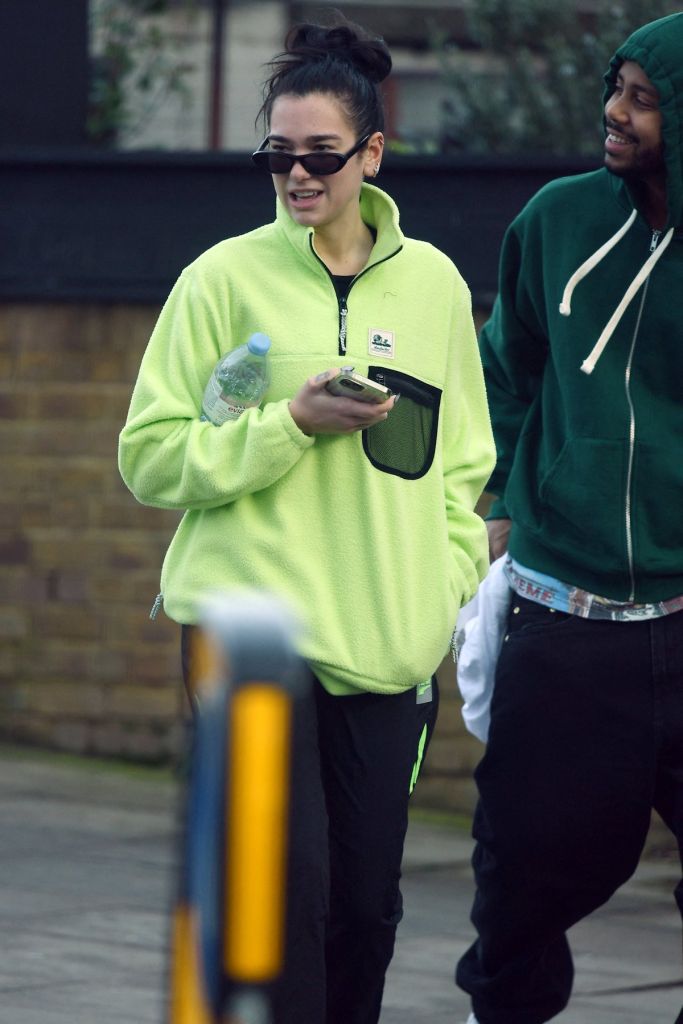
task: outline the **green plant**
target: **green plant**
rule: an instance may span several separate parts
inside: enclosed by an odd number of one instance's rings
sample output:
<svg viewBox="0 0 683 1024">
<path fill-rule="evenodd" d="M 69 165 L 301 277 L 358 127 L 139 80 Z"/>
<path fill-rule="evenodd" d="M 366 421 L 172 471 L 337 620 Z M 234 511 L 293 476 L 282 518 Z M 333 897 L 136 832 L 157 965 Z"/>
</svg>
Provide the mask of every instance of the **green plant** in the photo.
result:
<svg viewBox="0 0 683 1024">
<path fill-rule="evenodd" d="M 186 78 L 193 70 L 193 66 L 182 59 L 179 44 L 169 32 L 166 17 L 170 0 L 90 0 L 90 28 L 93 54 L 91 69 L 87 131 L 91 141 L 102 144 L 115 144 L 121 132 L 125 131 L 130 135 L 140 131 L 167 97 L 174 95 L 186 100 L 190 97 Z M 142 104 L 131 104 L 130 97 L 136 93 L 143 99 Z M 193 6 L 192 0 L 185 0 L 188 10 Z"/>
<path fill-rule="evenodd" d="M 597 0 L 591 5 L 549 4 L 544 0 L 478 0 L 467 9 L 467 30 L 473 48 L 461 48 L 434 33 L 433 42 L 441 58 L 443 79 L 448 93 L 443 105 L 441 144 L 442 150 L 496 153 L 526 152 L 577 153 L 596 154 L 600 144 L 602 77 L 612 53 L 636 27 L 677 10 L 672 0 Z"/>
</svg>

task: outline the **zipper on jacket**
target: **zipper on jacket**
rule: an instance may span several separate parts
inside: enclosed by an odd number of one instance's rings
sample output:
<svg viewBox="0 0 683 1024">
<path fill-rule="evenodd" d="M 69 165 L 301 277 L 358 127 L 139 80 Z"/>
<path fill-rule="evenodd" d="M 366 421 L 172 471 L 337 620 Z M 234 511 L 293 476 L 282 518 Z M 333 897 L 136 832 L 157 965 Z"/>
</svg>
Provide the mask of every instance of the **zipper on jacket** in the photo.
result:
<svg viewBox="0 0 683 1024">
<path fill-rule="evenodd" d="M 632 504 L 631 495 L 636 433 L 635 411 L 630 388 L 633 358 L 637 338 L 649 284 L 649 277 L 645 283 L 627 361 L 625 373 L 625 390 L 629 411 L 629 438 L 625 503 L 625 522 L 628 568 L 631 588 L 629 598 L 631 602 L 635 601 L 635 572 L 632 527 Z M 661 236 L 661 230 L 653 230 L 649 249 L 650 253 L 654 252 Z"/>
<path fill-rule="evenodd" d="M 342 297 L 338 300 L 339 308 L 339 355 L 345 355 L 347 348 L 347 324 L 348 308 L 347 301 L 351 288 L 356 284 L 359 279 L 372 269 L 396 255 L 401 251 L 402 246 L 388 256 L 365 268 L 357 275 L 353 279 L 350 284 L 346 295 Z M 332 277 L 326 266 L 327 273 Z"/>
<path fill-rule="evenodd" d="M 156 597 L 154 601 L 153 605 L 150 611 L 149 617 L 152 621 L 155 619 L 161 606 L 163 602 L 163 593 L 159 593 Z"/>
<path fill-rule="evenodd" d="M 338 299 L 339 317 L 338 346 L 338 355 L 345 355 L 347 347 L 347 326 L 348 306 L 347 301 L 349 292 L 355 283 L 370 270 L 400 253 L 403 247 L 401 244 L 396 250 L 380 260 L 365 267 L 352 281 L 346 295 Z M 323 267 L 328 276 L 333 287 L 332 275 L 326 265 L 317 254 L 313 245 L 313 235 L 309 239 L 310 248 L 313 255 Z"/>
<path fill-rule="evenodd" d="M 347 300 L 347 296 L 342 296 L 339 300 L 339 354 L 343 356 L 346 352 L 347 320 L 348 311 Z"/>
</svg>

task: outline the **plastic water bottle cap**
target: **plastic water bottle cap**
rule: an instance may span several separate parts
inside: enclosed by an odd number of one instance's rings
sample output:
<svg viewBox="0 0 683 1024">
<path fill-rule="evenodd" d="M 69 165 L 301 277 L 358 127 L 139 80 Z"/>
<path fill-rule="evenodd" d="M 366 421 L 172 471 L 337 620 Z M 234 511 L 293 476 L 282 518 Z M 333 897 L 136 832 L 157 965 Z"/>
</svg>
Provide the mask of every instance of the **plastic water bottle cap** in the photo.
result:
<svg viewBox="0 0 683 1024">
<path fill-rule="evenodd" d="M 266 355 L 271 345 L 271 339 L 265 334 L 260 332 L 256 332 L 249 337 L 247 344 L 249 350 L 252 354 L 259 355 Z"/>
</svg>

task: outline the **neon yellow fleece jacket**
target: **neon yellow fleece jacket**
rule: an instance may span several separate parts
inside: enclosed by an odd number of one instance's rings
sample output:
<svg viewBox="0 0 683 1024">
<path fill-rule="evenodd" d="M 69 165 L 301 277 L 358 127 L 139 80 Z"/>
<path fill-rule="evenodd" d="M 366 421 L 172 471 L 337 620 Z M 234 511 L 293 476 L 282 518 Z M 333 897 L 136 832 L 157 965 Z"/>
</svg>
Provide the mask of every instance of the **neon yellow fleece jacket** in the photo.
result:
<svg viewBox="0 0 683 1024">
<path fill-rule="evenodd" d="M 447 651 L 458 610 L 473 595 L 488 566 L 485 526 L 473 508 L 492 470 L 495 456 L 468 290 L 450 259 L 427 243 L 403 238 L 394 202 L 378 188 L 363 185 L 360 214 L 377 236 L 368 264 L 352 282 L 346 299 L 339 302 L 330 275 L 314 251 L 312 229 L 296 224 L 279 204 L 275 222 L 217 244 L 184 270 L 164 306 L 144 356 L 120 442 L 119 465 L 123 479 L 139 501 L 155 507 L 186 510 L 164 560 L 161 587 L 166 614 L 182 624 L 196 623 L 202 598 L 212 591 L 254 588 L 277 596 L 292 608 L 305 625 L 299 649 L 323 684 L 333 692 L 400 692 L 430 677 Z M 346 364 L 402 393 L 386 422 L 360 434 L 306 436 L 289 414 L 288 403 L 309 376 Z M 271 336 L 271 385 L 262 405 L 219 427 L 199 420 L 203 390 L 217 360 L 258 330 Z"/>
</svg>

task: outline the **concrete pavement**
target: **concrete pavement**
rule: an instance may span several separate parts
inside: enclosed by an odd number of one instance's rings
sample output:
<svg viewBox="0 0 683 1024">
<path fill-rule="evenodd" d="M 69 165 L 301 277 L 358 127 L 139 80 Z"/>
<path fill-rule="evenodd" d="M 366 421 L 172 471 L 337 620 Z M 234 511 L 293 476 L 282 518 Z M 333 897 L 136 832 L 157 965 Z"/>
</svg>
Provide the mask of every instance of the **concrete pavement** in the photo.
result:
<svg viewBox="0 0 683 1024">
<path fill-rule="evenodd" d="M 167 935 L 177 859 L 177 788 L 167 773 L 0 747 L 0 1024 L 163 1024 Z M 571 938 L 578 970 L 571 1007 L 555 1020 L 562 1024 L 673 1024 L 683 1002 L 680 923 L 671 893 L 680 872 L 669 843 L 656 836 L 635 877 L 608 905 L 573 930 Z M 454 961 L 473 938 L 468 916 L 472 887 L 469 860 L 472 843 L 466 831 L 420 814 L 411 821 L 404 867 L 405 915 L 387 985 L 381 1024 L 464 1024 L 468 1011 L 467 998 L 453 986 Z"/>
</svg>

